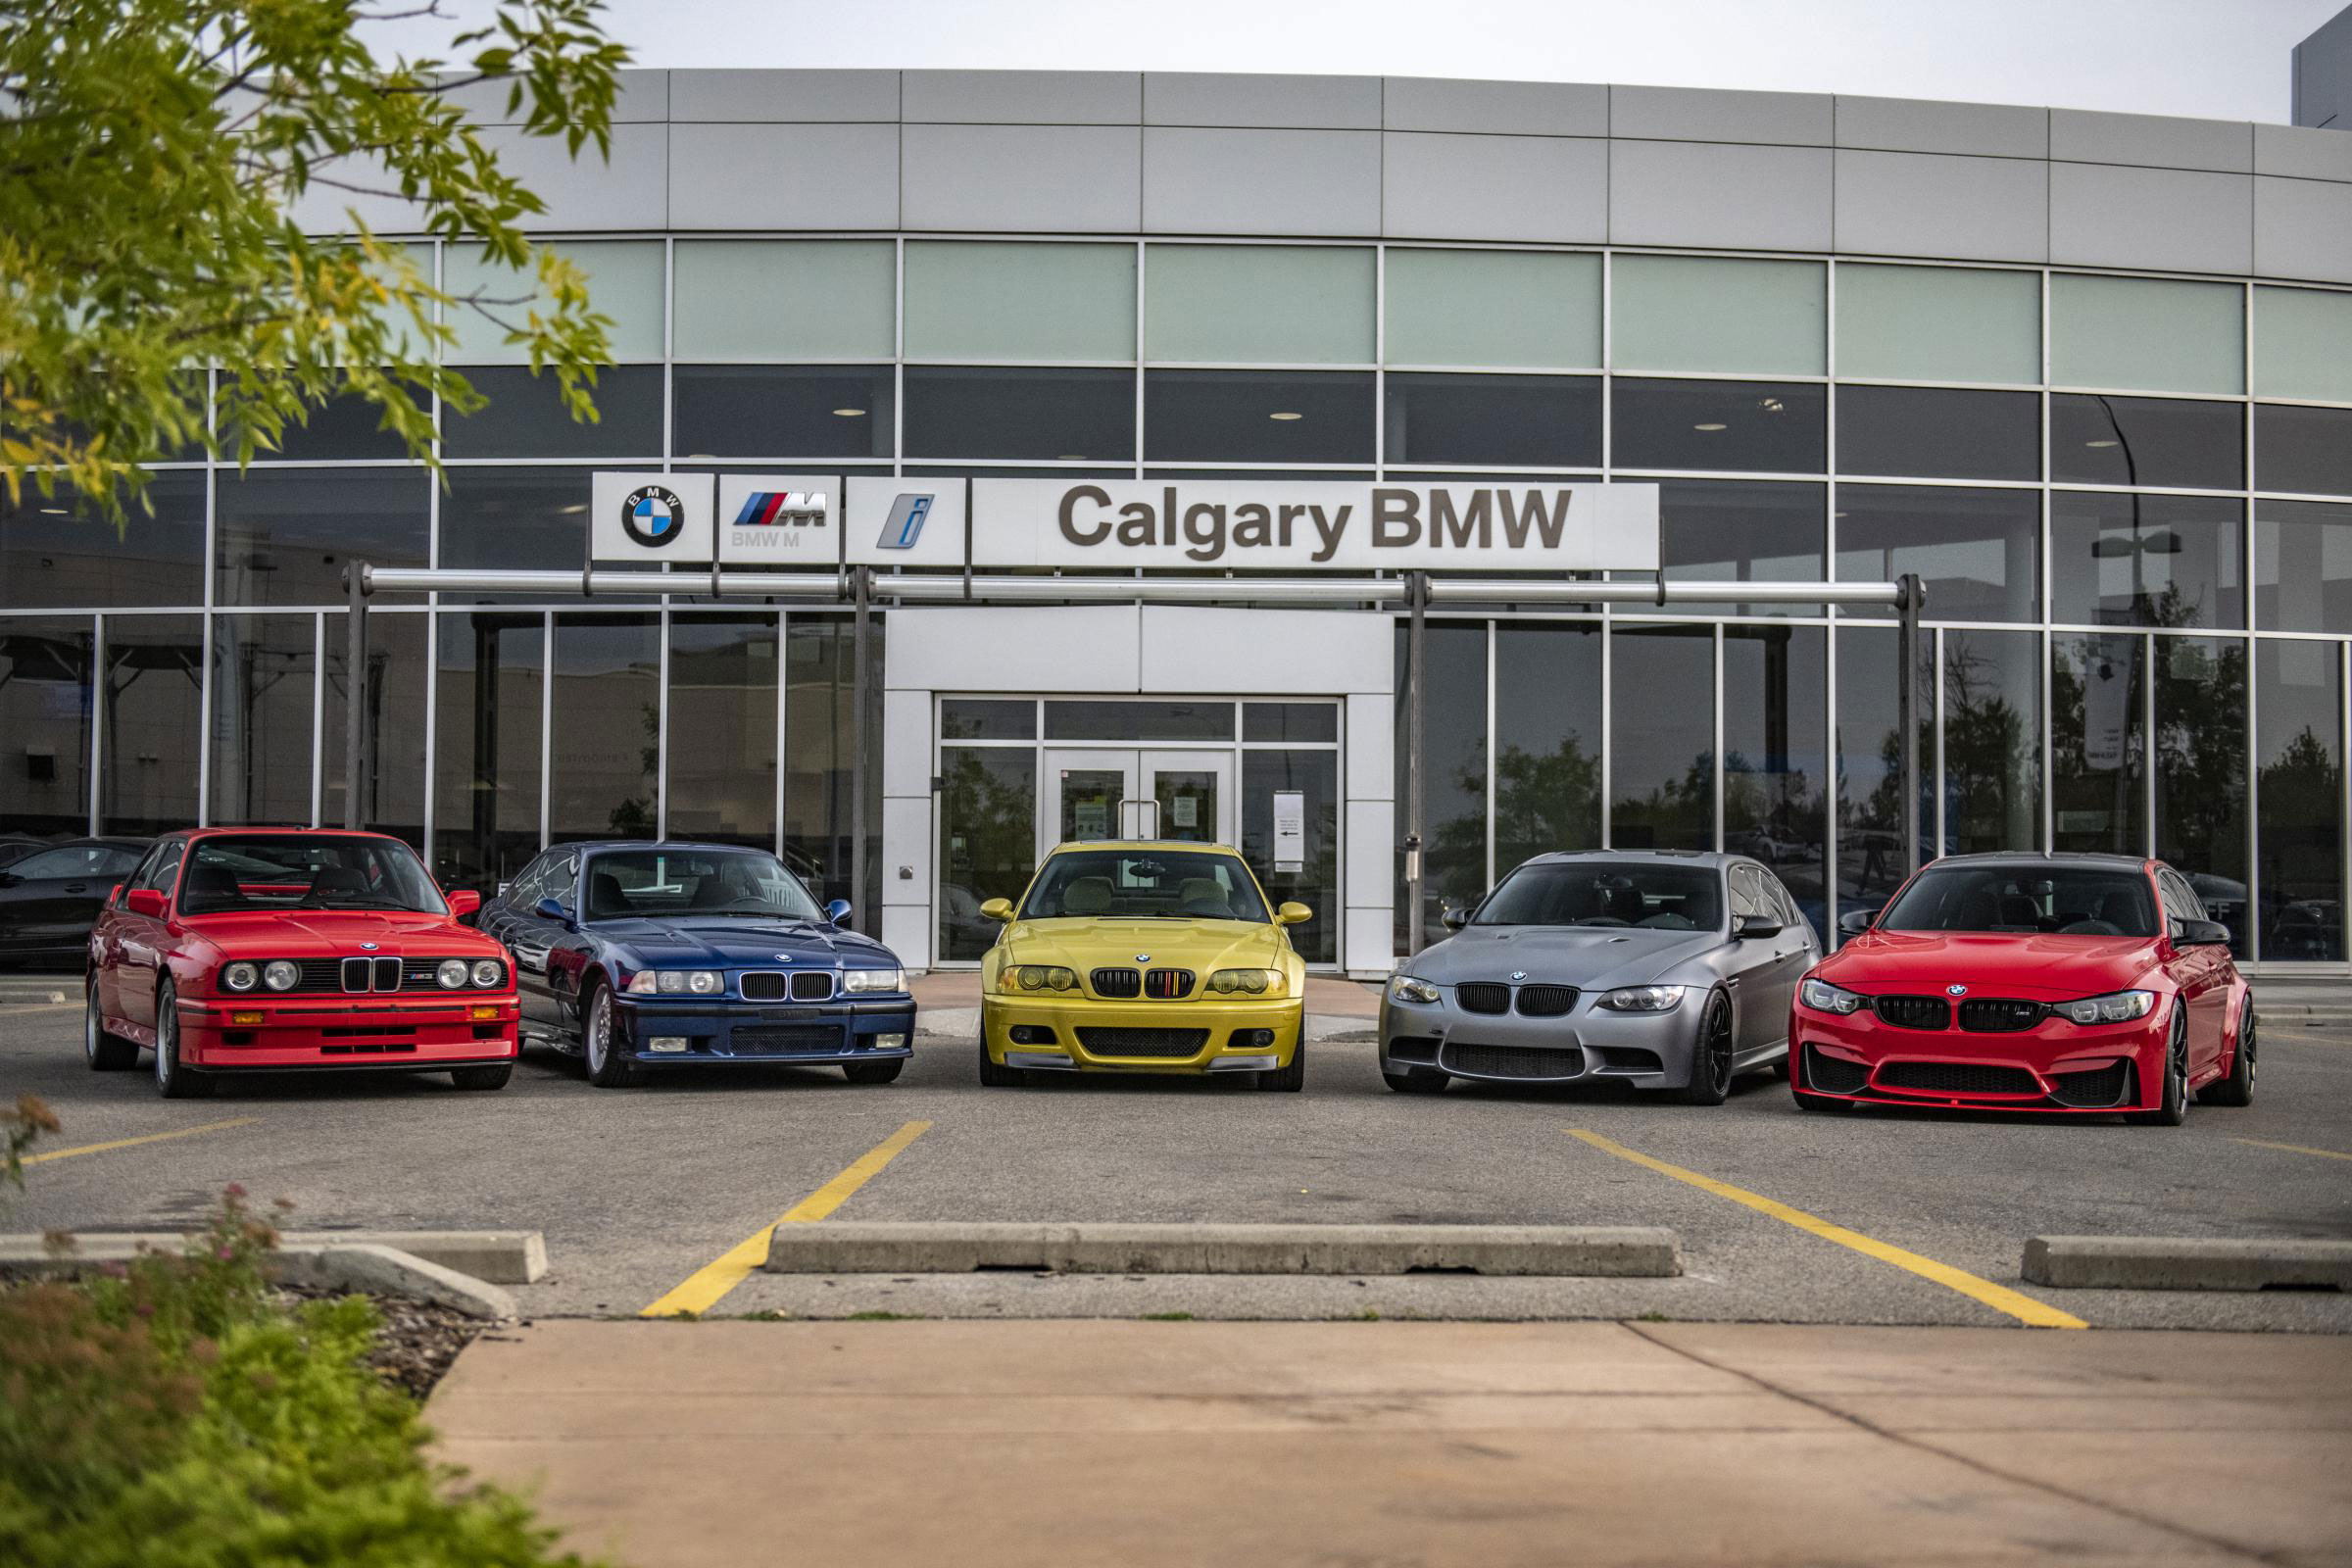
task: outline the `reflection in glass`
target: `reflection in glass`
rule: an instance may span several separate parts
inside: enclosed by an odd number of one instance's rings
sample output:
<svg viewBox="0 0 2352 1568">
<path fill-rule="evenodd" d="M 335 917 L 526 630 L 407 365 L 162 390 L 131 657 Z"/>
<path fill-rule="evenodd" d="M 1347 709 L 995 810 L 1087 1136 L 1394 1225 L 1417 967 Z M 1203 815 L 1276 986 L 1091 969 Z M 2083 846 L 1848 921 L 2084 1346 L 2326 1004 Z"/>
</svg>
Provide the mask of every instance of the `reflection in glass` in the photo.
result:
<svg viewBox="0 0 2352 1568">
<path fill-rule="evenodd" d="M 90 798 L 89 758 L 93 711 L 92 681 L 95 626 L 90 616 L 0 619 L 0 734 L 8 737 L 0 761 L 0 830 L 48 836 L 79 836 L 87 830 Z"/>
<path fill-rule="evenodd" d="M 941 702 L 940 720 L 942 740 L 1033 740 L 1036 736 L 1036 703 L 1025 699 L 951 699 Z"/>
<path fill-rule="evenodd" d="M 2231 927 L 2233 954 L 2248 952 L 2246 867 L 2246 651 L 2241 640 L 2165 637 L 2156 639 L 2156 854 L 2188 877 L 2210 916 Z"/>
<path fill-rule="evenodd" d="M 2060 633 L 2052 636 L 2051 710 L 2053 846 L 2057 851 L 2139 855 L 2145 850 L 2146 740 L 2144 725 L 2146 638 L 2138 634 Z"/>
<path fill-rule="evenodd" d="M 1612 735 L 1610 844 L 1619 849 L 1712 849 L 1714 840 L 1713 629 L 1699 626 L 1620 627 L 1612 628 Z"/>
<path fill-rule="evenodd" d="M 662 450 L 664 370 L 659 365 L 604 366 L 589 390 L 597 415 L 594 420 L 575 419 L 563 402 L 554 373 L 536 374 L 522 367 L 468 368 L 464 374 L 488 403 L 466 416 L 444 407 L 442 452 L 448 459 L 658 457 Z"/>
<path fill-rule="evenodd" d="M 1922 575 L 1929 590 L 1925 614 L 1933 620 L 2031 620 L 2038 617 L 2040 500 L 2036 491 L 1841 484 L 1838 493 L 1836 576 L 1843 581 L 1889 581 L 1906 572 Z M 1892 619 L 1893 610 L 1881 607 L 1846 607 L 1843 614 Z"/>
<path fill-rule="evenodd" d="M 1231 740 L 1235 733 L 1235 709 L 1231 702 L 1142 701 L 1124 700 L 1058 700 L 1045 703 L 1045 737 L 1054 741 L 1119 740 Z"/>
<path fill-rule="evenodd" d="M 506 614 L 482 612 L 438 615 L 433 871 L 445 887 L 490 891 L 514 876 L 540 849 L 540 746 L 546 657 L 542 616 L 535 612 Z"/>
<path fill-rule="evenodd" d="M 382 427 L 382 413 L 376 404 L 361 396 L 338 391 L 320 403 L 309 406 L 306 423 L 289 420 L 279 434 L 279 448 L 275 453 L 256 447 L 255 462 L 316 462 L 361 460 L 402 460 L 409 457 L 408 446 L 398 433 Z M 223 457 L 234 459 L 241 431 L 232 425 L 221 430 Z M 429 412 L 429 400 L 412 390 L 411 395 Z"/>
<path fill-rule="evenodd" d="M 1844 628 L 1838 631 L 1838 854 L 1837 906 L 1838 914 L 1879 909 L 1904 879 L 1898 636 L 1892 628 Z M 1920 648 L 1918 734 L 1920 858 L 1935 858 L 1934 654 L 1932 636 Z M 1843 934 L 1827 927 L 1820 932 L 1826 944 L 1841 943 Z"/>
<path fill-rule="evenodd" d="M 1057 843 L 1107 841 L 1120 836 L 1119 807 L 1126 794 L 1126 776 L 1121 769 L 1060 768 L 1055 783 L 1058 804 Z"/>
<path fill-rule="evenodd" d="M 2344 956 L 2341 805 L 2343 750 L 2340 653 L 2336 645 L 2296 641 L 2263 641 L 2257 645 L 2256 788 L 2261 913 L 2258 958 L 2338 960 Z"/>
<path fill-rule="evenodd" d="M 241 476 L 225 470 L 217 475 L 217 601 L 225 604 L 339 606 L 347 601 L 344 567 L 355 559 L 377 565 L 419 566 L 426 564 L 430 477 L 420 470 L 396 468 L 255 469 Z"/>
<path fill-rule="evenodd" d="M 136 501 L 127 504 L 121 526 L 84 508 L 76 495 L 63 485 L 54 497 L 44 497 L 29 483 L 14 504 L 0 495 L 0 608 L 117 608 L 192 605 L 202 600 L 207 476 L 201 472 L 167 470 L 154 473 L 143 498 L 152 515 Z"/>
<path fill-rule="evenodd" d="M 1242 739 L 1250 741 L 1336 742 L 1338 738 L 1338 709 L 1335 704 L 1310 702 L 1285 703 L 1245 703 Z"/>
<path fill-rule="evenodd" d="M 317 620 L 307 615 L 220 615 L 214 618 L 210 821 L 220 824 L 308 825 L 312 822 L 313 718 Z"/>
<path fill-rule="evenodd" d="M 787 618 L 785 661 L 786 693 L 784 858 L 822 901 L 849 899 L 857 908 L 858 930 L 878 930 L 882 887 L 879 691 L 883 688 L 887 622 L 877 620 L 870 629 L 868 690 L 873 709 L 866 723 L 865 887 L 853 887 L 853 737 L 855 681 L 854 629 L 848 616 L 792 615 Z"/>
<path fill-rule="evenodd" d="M 2244 408 L 2236 402 L 2134 398 L 2088 394 L 2054 394 L 2051 400 L 2050 469 L 2055 482 L 2223 489 L 2244 487 Z"/>
<path fill-rule="evenodd" d="M 979 914 L 979 906 L 991 898 L 1018 899 L 1036 862 L 1036 753 L 1030 749 L 941 747 L 939 952 L 944 960 L 978 960 L 995 942 L 1003 926 Z"/>
<path fill-rule="evenodd" d="M 1487 700 L 1488 629 L 1484 623 L 1429 623 L 1425 627 L 1426 681 L 1423 699 L 1425 721 L 1424 771 L 1426 852 L 1423 858 L 1424 940 L 1433 942 L 1443 937 L 1442 915 L 1446 908 L 1468 908 L 1487 888 L 1485 755 Z M 1399 842 L 1408 830 L 1408 710 L 1409 638 L 1401 622 L 1396 631 L 1396 801 Z M 1407 953 L 1408 903 L 1404 857 L 1400 847 L 1395 858 L 1396 953 Z"/>
<path fill-rule="evenodd" d="M 2352 503 L 2274 501 L 2260 498 L 2255 505 L 2255 574 L 2258 626 L 2267 630 L 2352 632 Z"/>
<path fill-rule="evenodd" d="M 446 470 L 448 488 L 441 501 L 439 564 L 456 568 L 519 568 L 578 571 L 586 560 L 592 472 L 578 467 L 455 467 Z M 496 601 L 501 595 L 444 595 L 443 600 Z"/>
<path fill-rule="evenodd" d="M 2033 393 L 1935 388 L 1844 385 L 1837 393 L 1837 461 L 1839 473 L 1929 478 L 2035 480 L 2040 472 L 2039 398 Z"/>
<path fill-rule="evenodd" d="M 368 772 L 362 796 L 362 823 L 368 828 L 402 837 L 414 847 L 422 847 L 427 617 L 421 614 L 371 613 L 368 616 L 369 668 L 367 694 Z M 345 818 L 348 637 L 343 613 L 325 616 L 326 656 L 321 723 L 320 822 L 339 825 Z"/>
<path fill-rule="evenodd" d="M 1385 379 L 1387 464 L 1597 467 L 1600 462 L 1601 393 L 1597 378 L 1503 374 L 1447 374 L 1391 372 Z"/>
<path fill-rule="evenodd" d="M 1495 628 L 1495 752 L 1494 862 L 1497 878 L 1538 853 L 1599 848 L 1601 815 L 1600 752 L 1602 733 L 1601 627 L 1593 622 L 1500 623 Z M 1474 781 L 1483 795 L 1484 778 Z"/>
<path fill-rule="evenodd" d="M 1824 863 L 1827 829 L 1823 770 L 1826 764 L 1827 632 L 1819 627 L 1727 626 L 1723 634 L 1724 849 L 1752 856 L 1773 868 L 1818 932 L 1828 926 Z"/>
<path fill-rule="evenodd" d="M 1065 460 L 1133 461 L 1135 433 L 1134 372 L 1128 369 L 909 366 L 905 370 L 906 454 L 910 458 L 1034 461 Z"/>
<path fill-rule="evenodd" d="M 198 813 L 203 668 L 202 627 L 196 615 L 121 615 L 108 618 L 101 666 L 104 672 L 99 723 L 101 830 L 107 833 L 153 835 L 194 823 Z"/>
<path fill-rule="evenodd" d="M 1820 384 L 1618 378 L 1614 380 L 1612 441 L 1615 466 L 1633 469 L 1703 469 L 1817 473 L 1826 470 L 1826 389 Z"/>
<path fill-rule="evenodd" d="M 667 833 L 671 838 L 770 848 L 775 841 L 779 650 L 779 621 L 774 612 L 714 616 L 675 614 L 670 627 L 668 722 Z"/>
<path fill-rule="evenodd" d="M 1374 454 L 1373 374 L 1366 372 L 1222 370 L 1151 370 L 1146 379 L 1146 457 L 1152 462 L 1370 464 Z"/>
<path fill-rule="evenodd" d="M 895 443 L 894 370 L 888 366 L 785 366 L 679 365 L 673 369 L 673 453 L 682 458 L 890 459 Z"/>
<path fill-rule="evenodd" d="M 1303 959 L 1311 963 L 1336 962 L 1340 906 L 1338 860 L 1338 754 L 1329 750 L 1256 749 L 1244 752 L 1242 769 L 1241 852 L 1272 905 L 1298 901 L 1313 909 L 1313 919 L 1288 928 L 1290 939 Z M 1295 791 L 1302 796 L 1304 843 L 1298 871 L 1277 871 L 1273 855 L 1274 794 Z"/>
<path fill-rule="evenodd" d="M 2036 850 L 2041 848 L 2039 767 L 2040 657 L 2038 637 L 2033 633 L 1952 628 L 1943 633 L 1943 743 L 1945 854 Z"/>
<path fill-rule="evenodd" d="M 2235 499 L 2057 491 L 2051 501 L 2051 587 L 2053 619 L 2062 622 L 2226 628 L 2242 626 L 2243 507 Z"/>
<path fill-rule="evenodd" d="M 2352 497 L 2352 410 L 2258 403 L 2254 405 L 2256 487 L 2264 491 Z"/>
<path fill-rule="evenodd" d="M 596 615 L 561 614 L 556 618 L 551 729 L 553 751 L 548 811 L 550 842 L 609 838 L 652 838 L 657 830 L 656 797 L 658 768 L 660 623 L 652 614 Z"/>
<path fill-rule="evenodd" d="M 1662 564 L 1669 579 L 1711 581 L 1821 580 L 1824 574 L 1825 485 L 1742 480 L 1666 480 L 1660 484 L 1660 545 Z M 1676 609 L 1687 613 L 1818 614 L 1817 607 L 1801 605 L 1682 605 Z"/>
<path fill-rule="evenodd" d="M 1215 768 L 1186 769 L 1155 767 L 1150 773 L 1151 796 L 1157 808 L 1156 836 L 1171 840 L 1200 843 L 1218 843 L 1220 772 Z"/>
</svg>

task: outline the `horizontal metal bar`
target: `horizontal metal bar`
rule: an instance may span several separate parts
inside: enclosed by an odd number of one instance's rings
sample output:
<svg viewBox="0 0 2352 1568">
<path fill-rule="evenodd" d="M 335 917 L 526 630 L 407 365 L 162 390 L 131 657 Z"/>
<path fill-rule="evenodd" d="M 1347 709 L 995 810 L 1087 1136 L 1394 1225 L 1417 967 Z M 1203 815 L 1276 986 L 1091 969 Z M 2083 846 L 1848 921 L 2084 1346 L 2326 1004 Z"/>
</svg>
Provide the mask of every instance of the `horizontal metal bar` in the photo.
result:
<svg viewBox="0 0 2352 1568">
<path fill-rule="evenodd" d="M 1746 581 L 1656 580 L 1480 579 L 1432 577 L 1429 586 L 1432 600 L 1462 602 L 1681 604 L 1734 601 L 1752 603 L 1802 603 L 1899 606 L 1901 590 L 1894 582 Z"/>
<path fill-rule="evenodd" d="M 1082 600 L 1092 602 L 1223 602 L 1334 604 L 1401 603 L 1405 592 L 1402 579 L 1338 576 L 1323 578 L 1037 576 L 975 576 L 971 581 L 971 600 L 1025 603 Z M 912 601 L 963 601 L 965 582 L 959 577 L 895 575 L 876 578 L 876 596 Z"/>
</svg>

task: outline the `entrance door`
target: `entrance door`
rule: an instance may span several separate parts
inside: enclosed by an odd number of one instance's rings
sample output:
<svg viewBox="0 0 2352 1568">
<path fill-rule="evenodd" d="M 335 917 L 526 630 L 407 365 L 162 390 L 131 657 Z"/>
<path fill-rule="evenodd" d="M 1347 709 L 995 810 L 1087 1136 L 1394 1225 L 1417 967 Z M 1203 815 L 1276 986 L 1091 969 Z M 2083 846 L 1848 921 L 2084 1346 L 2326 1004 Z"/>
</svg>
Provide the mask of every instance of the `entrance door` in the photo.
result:
<svg viewBox="0 0 2352 1568">
<path fill-rule="evenodd" d="M 1203 843 L 1233 843 L 1233 759 L 1229 752 L 1157 751 L 1142 753 L 1140 771 L 1143 796 L 1156 802 L 1158 822 L 1153 835 L 1159 839 Z"/>
<path fill-rule="evenodd" d="M 1040 813 L 1040 857 L 1059 843 L 1098 841 L 1136 836 L 1203 843 L 1232 842 L 1234 827 L 1233 757 L 1225 750 L 1049 749 L 1046 753 L 1046 810 Z M 1155 803 L 1156 813 L 1138 803 Z"/>
<path fill-rule="evenodd" d="M 1039 858 L 1059 843 L 1114 840 L 1120 836 L 1120 804 L 1136 794 L 1141 754 L 1127 750 L 1083 750 L 1050 749 L 1045 753 L 1045 809 L 1039 814 Z"/>
</svg>

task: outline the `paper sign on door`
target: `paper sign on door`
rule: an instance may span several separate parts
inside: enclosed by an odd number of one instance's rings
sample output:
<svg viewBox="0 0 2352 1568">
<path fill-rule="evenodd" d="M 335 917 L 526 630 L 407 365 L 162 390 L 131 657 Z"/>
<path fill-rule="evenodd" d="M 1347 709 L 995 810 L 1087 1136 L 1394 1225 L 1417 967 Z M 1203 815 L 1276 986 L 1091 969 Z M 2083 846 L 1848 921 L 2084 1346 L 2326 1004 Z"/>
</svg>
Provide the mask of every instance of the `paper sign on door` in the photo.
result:
<svg viewBox="0 0 2352 1568">
<path fill-rule="evenodd" d="M 1305 832 L 1303 791 L 1275 791 L 1272 796 L 1274 869 L 1277 874 L 1296 873 L 1303 870 Z"/>
</svg>

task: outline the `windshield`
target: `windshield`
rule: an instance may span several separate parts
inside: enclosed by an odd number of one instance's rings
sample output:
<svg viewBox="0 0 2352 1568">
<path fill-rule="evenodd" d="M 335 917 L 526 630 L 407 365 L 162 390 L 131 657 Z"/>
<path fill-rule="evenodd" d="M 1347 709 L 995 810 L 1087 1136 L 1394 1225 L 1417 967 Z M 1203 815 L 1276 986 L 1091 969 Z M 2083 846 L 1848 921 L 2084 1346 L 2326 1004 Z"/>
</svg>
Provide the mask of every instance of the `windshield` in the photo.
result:
<svg viewBox="0 0 2352 1568">
<path fill-rule="evenodd" d="M 446 914 L 445 901 L 412 849 L 390 838 L 294 835 L 237 835 L 196 839 L 190 850 L 178 891 L 178 908 L 183 917 L 281 909 L 370 909 Z"/>
<path fill-rule="evenodd" d="M 1877 928 L 1889 930 L 2151 937 L 2156 934 L 2154 901 L 2147 877 L 2137 870 L 2039 864 L 2024 866 L 1956 865 L 1931 868 L 1921 873 L 1883 913 Z"/>
<path fill-rule="evenodd" d="M 760 851 L 643 850 L 599 854 L 588 862 L 585 918 L 595 920 L 689 915 L 742 917 L 817 922 L 825 918 L 812 897 L 773 855 Z"/>
<path fill-rule="evenodd" d="M 1124 918 L 1203 918 L 1256 922 L 1269 920 L 1263 901 L 1246 866 L 1235 856 L 1196 852 L 1104 850 L 1070 852 L 1050 857 L 1020 909 L 1023 918 L 1108 916 Z"/>
<path fill-rule="evenodd" d="M 1721 873 L 1713 867 L 1639 860 L 1620 862 L 1579 860 L 1526 864 L 1515 871 L 1476 909 L 1473 924 L 1617 927 L 1683 930 L 1718 929 L 1722 921 Z"/>
</svg>

